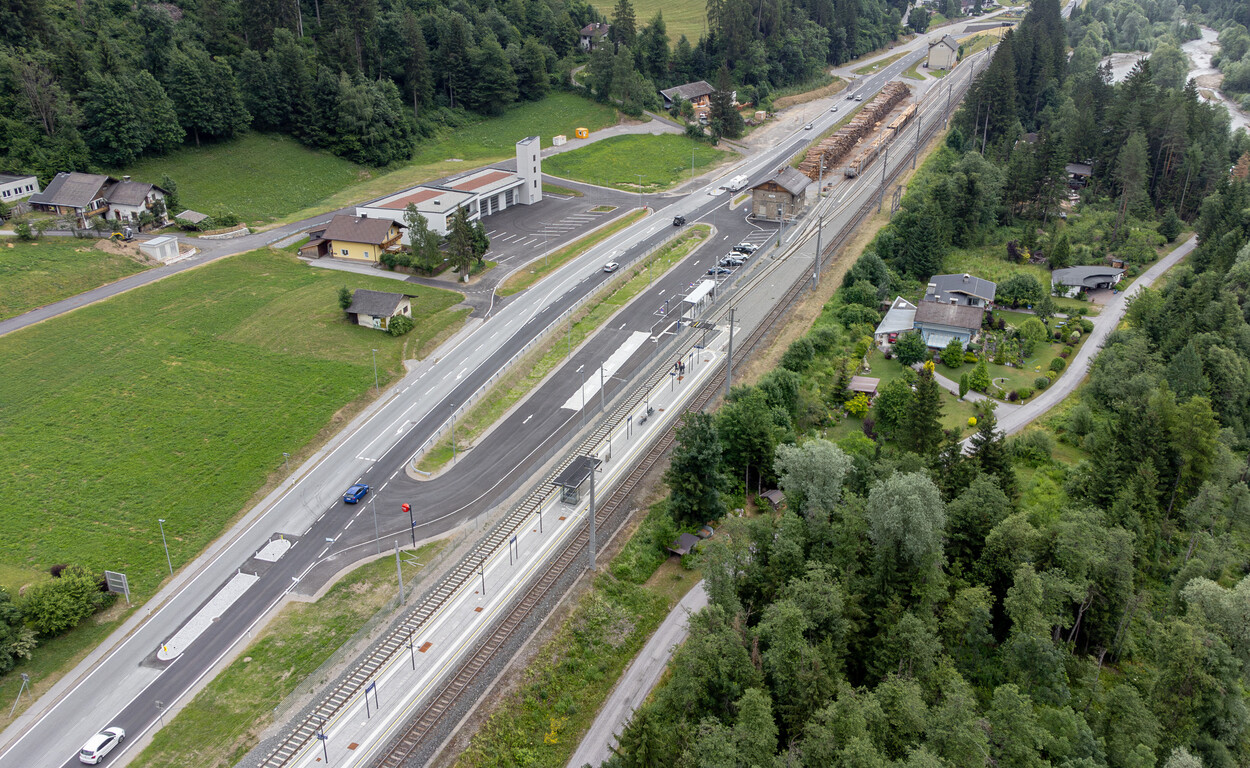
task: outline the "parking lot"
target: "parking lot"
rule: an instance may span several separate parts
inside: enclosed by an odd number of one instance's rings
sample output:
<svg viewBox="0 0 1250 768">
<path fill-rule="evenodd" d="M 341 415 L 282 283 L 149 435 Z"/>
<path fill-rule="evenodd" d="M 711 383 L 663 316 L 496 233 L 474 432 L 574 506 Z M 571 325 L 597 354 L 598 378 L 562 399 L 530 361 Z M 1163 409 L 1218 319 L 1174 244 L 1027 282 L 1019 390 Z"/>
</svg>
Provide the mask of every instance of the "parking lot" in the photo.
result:
<svg viewBox="0 0 1250 768">
<path fill-rule="evenodd" d="M 623 193 L 617 195 L 610 193 L 602 196 L 569 197 L 546 194 L 541 202 L 532 206 L 517 206 L 483 219 L 490 245 L 486 258 L 501 264 L 525 261 L 549 250 L 577 239 L 597 227 L 635 207 L 636 197 Z"/>
</svg>

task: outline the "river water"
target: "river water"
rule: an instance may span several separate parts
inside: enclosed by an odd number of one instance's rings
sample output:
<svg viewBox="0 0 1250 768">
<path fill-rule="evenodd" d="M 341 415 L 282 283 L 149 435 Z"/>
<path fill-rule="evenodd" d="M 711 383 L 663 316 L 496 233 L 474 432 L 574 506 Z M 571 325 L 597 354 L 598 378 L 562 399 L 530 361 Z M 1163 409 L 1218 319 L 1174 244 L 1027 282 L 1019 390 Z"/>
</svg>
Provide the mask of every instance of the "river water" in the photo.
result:
<svg viewBox="0 0 1250 768">
<path fill-rule="evenodd" d="M 1195 80 L 1200 89 L 1201 98 L 1210 103 L 1218 103 L 1227 108 L 1231 119 L 1231 129 L 1244 128 L 1250 131 L 1250 115 L 1239 109 L 1236 103 L 1224 97 L 1217 89 L 1218 83 L 1222 76 L 1212 65 L 1212 58 L 1218 50 L 1217 32 L 1211 28 L 1200 27 L 1202 38 L 1182 44 L 1182 49 L 1189 59 L 1192 66 L 1188 76 Z M 1103 59 L 1104 63 L 1110 62 L 1113 82 L 1121 82 L 1128 74 L 1139 59 L 1150 55 L 1143 52 L 1115 53 Z"/>
</svg>

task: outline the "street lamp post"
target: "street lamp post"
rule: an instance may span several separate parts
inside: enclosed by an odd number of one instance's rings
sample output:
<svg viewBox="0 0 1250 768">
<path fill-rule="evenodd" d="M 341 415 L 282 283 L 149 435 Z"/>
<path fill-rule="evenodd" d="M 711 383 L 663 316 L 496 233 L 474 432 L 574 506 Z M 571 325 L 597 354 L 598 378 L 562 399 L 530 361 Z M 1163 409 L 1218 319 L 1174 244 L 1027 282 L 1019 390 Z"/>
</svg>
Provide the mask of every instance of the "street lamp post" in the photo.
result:
<svg viewBox="0 0 1250 768">
<path fill-rule="evenodd" d="M 373 366 L 375 377 L 375 392 L 380 392 L 380 389 L 378 376 L 376 362 L 376 352 L 379 350 L 373 349 L 370 351 L 372 352 Z"/>
<path fill-rule="evenodd" d="M 410 531 L 412 538 L 412 545 L 415 550 L 415 522 L 414 522 L 410 503 L 403 503 L 401 507 L 402 510 L 408 513 L 410 520 Z"/>
<path fill-rule="evenodd" d="M 164 549 L 167 559 L 167 564 L 169 568 L 170 575 L 173 576 L 172 563 L 169 553 L 166 536 L 163 527 L 164 519 L 158 519 L 158 523 L 160 527 Z"/>
<path fill-rule="evenodd" d="M 645 208 L 642 183 L 643 175 L 641 174 L 636 174 L 639 178 L 639 186 L 640 208 Z"/>
</svg>

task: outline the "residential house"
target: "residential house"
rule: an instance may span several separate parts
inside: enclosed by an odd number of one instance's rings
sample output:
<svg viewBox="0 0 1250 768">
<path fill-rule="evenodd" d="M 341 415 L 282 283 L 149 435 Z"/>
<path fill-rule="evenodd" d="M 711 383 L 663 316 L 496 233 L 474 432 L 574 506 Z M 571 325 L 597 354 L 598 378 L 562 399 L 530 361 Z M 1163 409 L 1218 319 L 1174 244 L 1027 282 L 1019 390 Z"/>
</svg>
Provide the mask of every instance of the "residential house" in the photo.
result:
<svg viewBox="0 0 1250 768">
<path fill-rule="evenodd" d="M 542 201 L 541 141 L 539 136 L 531 136 L 516 142 L 516 172 L 490 168 L 483 168 L 433 183 L 419 186 L 385 196 L 356 207 L 355 212 L 357 216 L 403 223 L 407 206 L 411 204 L 425 218 L 429 228 L 443 237 L 449 233 L 452 215 L 460 208 L 465 208 L 471 222 L 518 205 L 532 205 Z M 405 232 L 403 242 L 410 242 Z"/>
<path fill-rule="evenodd" d="M 124 176 L 123 180 L 111 186 L 104 195 L 109 208 L 105 215 L 106 219 L 120 222 L 137 223 L 144 212 L 152 214 L 162 224 L 169 220 L 164 201 L 167 192 L 157 185 L 131 181 L 129 176 Z"/>
<path fill-rule="evenodd" d="M 399 249 L 404 224 L 386 219 L 376 219 L 340 214 L 333 217 L 331 221 L 324 229 L 309 231 L 310 241 L 300 248 L 300 255 L 318 258 L 328 256 L 342 259 L 377 263 L 382 253 L 390 249 Z"/>
<path fill-rule="evenodd" d="M 936 41 L 930 43 L 928 47 L 928 54 L 926 66 L 931 69 L 946 70 L 952 69 L 957 64 L 959 45 L 956 39 L 948 34 Z"/>
<path fill-rule="evenodd" d="M 710 96 L 715 90 L 707 81 L 700 80 L 660 91 L 665 109 L 670 109 L 679 101 L 690 102 L 697 112 L 703 109 L 710 108 Z"/>
<path fill-rule="evenodd" d="M 972 342 L 982 325 L 983 308 L 958 303 L 953 297 L 947 304 L 934 301 L 921 301 L 917 306 L 914 321 L 914 328 L 919 331 L 928 347 L 940 349 L 945 347 L 952 339 L 957 338 L 966 346 Z"/>
<path fill-rule="evenodd" d="M 42 192 L 31 196 L 28 201 L 34 210 L 50 212 L 60 216 L 75 216 L 79 227 L 86 227 L 89 217 L 104 215 L 108 210 L 108 205 L 105 195 L 108 188 L 117 183 L 117 180 L 105 175 L 73 172 L 69 173 L 61 172 L 56 175 Z"/>
<path fill-rule="evenodd" d="M 1125 272 L 1124 267 L 1104 266 L 1075 266 L 1054 270 L 1051 275 L 1052 292 L 1059 296 L 1074 297 L 1086 291 L 1112 288 L 1123 279 Z"/>
<path fill-rule="evenodd" d="M 897 297 L 886 313 L 884 318 L 874 331 L 874 340 L 876 344 L 881 345 L 893 342 L 899 334 L 904 333 L 913 329 L 917 307 L 901 297 Z"/>
<path fill-rule="evenodd" d="M 63 216 L 75 216 L 79 227 L 87 227 L 90 218 L 97 216 L 121 222 L 136 222 L 144 212 L 152 213 L 161 224 L 167 220 L 167 213 L 164 209 L 165 190 L 155 185 L 133 182 L 126 176 L 120 181 L 106 175 L 62 172 L 57 175 L 42 192 L 33 195 L 28 199 L 33 209 L 51 212 Z"/>
<path fill-rule="evenodd" d="M 37 177 L 21 175 L 0 174 L 0 201 L 9 207 L 18 201 L 39 193 L 40 189 Z"/>
<path fill-rule="evenodd" d="M 1087 185 L 1092 175 L 1092 165 L 1088 163 L 1068 163 L 1065 167 L 1068 177 L 1068 185 L 1074 189 L 1083 187 Z"/>
<path fill-rule="evenodd" d="M 961 274 L 935 275 L 930 278 L 923 300 L 949 304 L 952 298 L 959 304 L 977 307 L 986 308 L 992 304 L 996 293 L 996 283 L 965 273 Z"/>
<path fill-rule="evenodd" d="M 752 200 L 752 214 L 755 218 L 773 221 L 780 221 L 783 217 L 791 219 L 802 213 L 815 186 L 808 176 L 789 166 L 785 166 L 751 188 Z"/>
<path fill-rule="evenodd" d="M 359 325 L 380 330 L 387 330 L 391 319 L 398 316 L 412 317 L 411 300 L 415 295 L 359 289 L 353 293 L 352 303 L 345 312 Z"/>
<path fill-rule="evenodd" d="M 610 24 L 599 22 L 595 22 L 587 25 L 581 29 L 579 44 L 580 48 L 585 51 L 592 51 L 596 49 L 605 42 L 610 30 Z"/>
</svg>

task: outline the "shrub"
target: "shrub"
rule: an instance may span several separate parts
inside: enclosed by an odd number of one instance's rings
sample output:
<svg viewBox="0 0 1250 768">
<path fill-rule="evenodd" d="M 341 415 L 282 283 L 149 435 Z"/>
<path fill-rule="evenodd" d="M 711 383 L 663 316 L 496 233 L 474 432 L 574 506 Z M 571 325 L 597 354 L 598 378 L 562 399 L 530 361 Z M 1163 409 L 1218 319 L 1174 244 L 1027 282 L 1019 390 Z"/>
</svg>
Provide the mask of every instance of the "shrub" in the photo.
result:
<svg viewBox="0 0 1250 768">
<path fill-rule="evenodd" d="M 977 354 L 969 350 L 970 351 L 966 351 L 963 358 L 965 363 L 974 364 L 978 362 L 978 358 Z"/>
<path fill-rule="evenodd" d="M 870 417 L 867 417 L 863 419 L 861 427 L 864 435 L 868 438 L 875 441 L 877 438 L 877 434 L 875 430 L 875 420 Z"/>
<path fill-rule="evenodd" d="M 1081 327 L 1082 332 L 1086 334 L 1092 333 L 1094 329 L 1094 324 L 1091 320 L 1084 318 L 1080 318 L 1079 323 Z"/>
<path fill-rule="evenodd" d="M 52 636 L 64 633 L 98 610 L 110 604 L 117 596 L 113 594 L 101 592 L 99 579 L 80 566 L 70 566 L 62 571 L 59 578 L 33 586 L 24 594 L 20 606 L 27 625 L 39 635 Z"/>
<path fill-rule="evenodd" d="M 1050 383 L 1050 379 L 1045 376 L 1040 376 L 1034 379 L 1034 388 L 1040 391 L 1046 389 Z"/>
<path fill-rule="evenodd" d="M 342 286 L 338 292 L 338 302 L 341 308 L 345 311 L 350 307 L 353 301 L 352 291 L 345 286 Z"/>
<path fill-rule="evenodd" d="M 213 221 L 218 228 L 232 227 L 240 223 L 240 217 L 228 209 L 224 208 L 219 208 L 212 216 Z"/>
<path fill-rule="evenodd" d="M 394 337 L 406 334 L 412 331 L 414 327 L 413 319 L 405 315 L 400 315 L 390 319 L 387 329 L 388 334 Z"/>
<path fill-rule="evenodd" d="M 837 328 L 831 325 L 823 325 L 815 328 L 807 335 L 815 350 L 820 353 L 827 353 L 836 347 L 840 341 L 840 334 Z"/>
<path fill-rule="evenodd" d="M 801 373 L 805 371 L 815 357 L 815 349 L 812 340 L 807 336 L 803 336 L 793 342 L 782 356 L 780 363 L 781 367 L 796 373 Z"/>
<path fill-rule="evenodd" d="M 1022 400 L 1026 400 L 1032 396 L 1033 392 L 1032 388 L 1028 387 L 1020 387 L 1017 392 L 1018 397 Z"/>
<path fill-rule="evenodd" d="M 1059 372 L 1053 369 L 1049 369 L 1045 372 L 1045 376 L 1049 382 L 1052 382 L 1059 377 Z"/>
<path fill-rule="evenodd" d="M 1081 337 L 1081 331 L 1073 331 L 1069 336 L 1069 344 L 1074 345 L 1078 343 Z"/>
<path fill-rule="evenodd" d="M 914 331 L 910 331 L 899 336 L 893 347 L 900 363 L 909 367 L 925 359 L 927 348 L 920 334 Z"/>
<path fill-rule="evenodd" d="M 1006 446 L 1008 452 L 1016 458 L 1036 463 L 1042 463 L 1050 460 L 1053 452 L 1054 442 L 1050 435 L 1044 431 L 1037 429 L 1032 429 L 1008 439 Z"/>
<path fill-rule="evenodd" d="M 1075 406 L 1068 412 L 1066 420 L 1068 431 L 1082 437 L 1090 433 L 1094 428 L 1094 420 L 1093 413 L 1087 405 L 1080 403 Z"/>
<path fill-rule="evenodd" d="M 1063 371 L 1066 366 L 1065 360 L 1061 357 L 1057 357 L 1050 362 L 1049 369 L 1058 372 Z"/>
<path fill-rule="evenodd" d="M 965 351 L 962 341 L 958 338 L 953 338 L 942 351 L 941 356 L 943 362 L 948 368 L 956 369 L 963 365 Z"/>
<path fill-rule="evenodd" d="M 1074 351 L 1072 347 L 1068 346 L 1064 346 L 1059 353 L 1060 357 L 1065 359 L 1071 355 Z"/>
<path fill-rule="evenodd" d="M 30 223 L 24 220 L 22 220 L 15 223 L 14 229 L 19 239 L 25 241 L 30 241 L 35 239 L 35 234 L 32 229 Z"/>
<path fill-rule="evenodd" d="M 1015 390 L 1013 390 L 1007 393 L 1007 400 L 1011 402 L 1016 402 L 1019 398 L 1018 392 Z"/>
<path fill-rule="evenodd" d="M 870 405 L 867 395 L 861 392 L 845 402 L 844 407 L 847 413 L 858 418 L 865 416 Z"/>
</svg>

